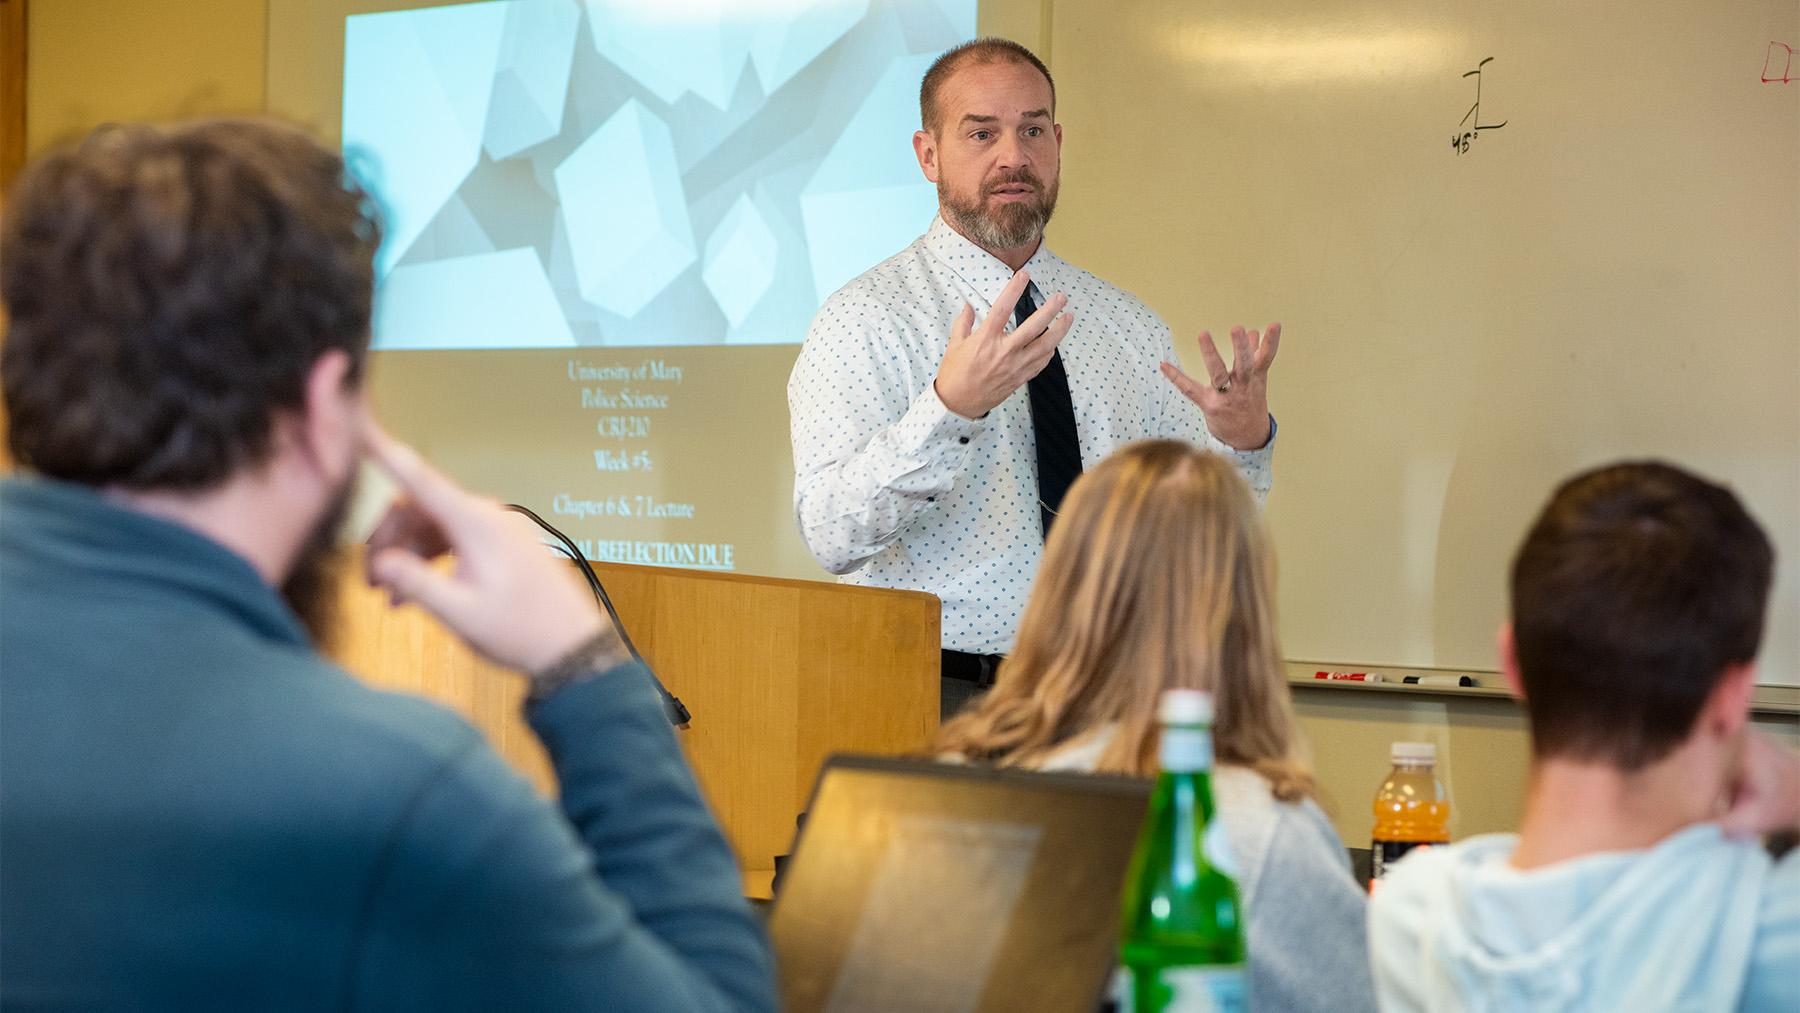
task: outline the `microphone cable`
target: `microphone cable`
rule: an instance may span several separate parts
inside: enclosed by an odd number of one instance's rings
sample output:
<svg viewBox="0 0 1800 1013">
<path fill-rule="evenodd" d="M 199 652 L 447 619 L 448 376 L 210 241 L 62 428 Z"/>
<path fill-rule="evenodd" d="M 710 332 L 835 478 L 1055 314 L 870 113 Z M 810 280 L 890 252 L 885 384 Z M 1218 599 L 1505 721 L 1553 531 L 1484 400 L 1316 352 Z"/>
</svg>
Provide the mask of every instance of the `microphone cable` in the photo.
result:
<svg viewBox="0 0 1800 1013">
<path fill-rule="evenodd" d="M 597 602 L 608 615 L 632 659 L 642 665 L 651 678 L 655 688 L 661 698 L 665 713 L 672 725 L 685 730 L 691 722 L 691 714 L 684 704 L 666 688 L 635 646 L 602 584 L 589 563 L 571 539 L 536 513 L 523 505 L 508 503 L 502 504 L 504 509 L 523 515 L 559 542 L 548 546 L 573 561 L 584 577 Z"/>
</svg>

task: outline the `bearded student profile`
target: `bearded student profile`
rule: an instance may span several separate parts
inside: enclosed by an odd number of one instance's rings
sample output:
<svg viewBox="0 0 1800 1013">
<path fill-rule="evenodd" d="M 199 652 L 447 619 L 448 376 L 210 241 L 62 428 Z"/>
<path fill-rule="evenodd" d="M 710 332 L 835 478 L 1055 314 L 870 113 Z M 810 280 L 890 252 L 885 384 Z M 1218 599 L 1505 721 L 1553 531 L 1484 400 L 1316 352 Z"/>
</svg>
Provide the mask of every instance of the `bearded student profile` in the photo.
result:
<svg viewBox="0 0 1800 1013">
<path fill-rule="evenodd" d="M 1058 196 L 1063 128 L 1055 119 L 1055 85 L 1041 60 L 1018 43 L 989 37 L 953 48 L 932 64 L 921 84 L 921 129 L 912 137 L 920 169 L 938 187 L 939 211 L 922 237 L 829 296 L 814 319 L 789 382 L 797 523 L 819 564 L 849 583 L 929 591 L 942 600 L 943 713 L 947 716 L 991 685 L 998 660 L 1010 649 L 1047 533 L 1065 492 L 1081 471 L 1130 441 L 1156 437 L 1182 439 L 1232 460 L 1261 502 L 1268 493 L 1275 426 L 1267 406 L 1267 376 L 1280 339 L 1279 323 L 1261 333 L 1233 327 L 1234 362 L 1227 367 L 1207 331 L 1197 341 L 1209 378 L 1199 382 L 1177 368 L 1170 329 L 1139 299 L 1054 255 L 1042 241 Z"/>
</svg>

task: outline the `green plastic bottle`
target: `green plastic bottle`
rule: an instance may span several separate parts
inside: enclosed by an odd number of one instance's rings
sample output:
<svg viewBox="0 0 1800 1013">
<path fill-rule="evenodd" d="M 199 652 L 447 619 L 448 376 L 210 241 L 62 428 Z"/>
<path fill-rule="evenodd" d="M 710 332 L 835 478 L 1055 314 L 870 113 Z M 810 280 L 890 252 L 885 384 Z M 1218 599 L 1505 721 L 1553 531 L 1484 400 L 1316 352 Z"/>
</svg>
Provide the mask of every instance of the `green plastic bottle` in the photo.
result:
<svg viewBox="0 0 1800 1013">
<path fill-rule="evenodd" d="M 1191 690 L 1169 690 L 1160 700 L 1160 772 L 1128 870 L 1122 907 L 1120 1007 L 1124 1011 L 1241 1011 L 1247 1007 L 1247 953 L 1242 905 L 1222 821 L 1218 819 L 1210 784 L 1212 703 L 1209 694 Z"/>
</svg>

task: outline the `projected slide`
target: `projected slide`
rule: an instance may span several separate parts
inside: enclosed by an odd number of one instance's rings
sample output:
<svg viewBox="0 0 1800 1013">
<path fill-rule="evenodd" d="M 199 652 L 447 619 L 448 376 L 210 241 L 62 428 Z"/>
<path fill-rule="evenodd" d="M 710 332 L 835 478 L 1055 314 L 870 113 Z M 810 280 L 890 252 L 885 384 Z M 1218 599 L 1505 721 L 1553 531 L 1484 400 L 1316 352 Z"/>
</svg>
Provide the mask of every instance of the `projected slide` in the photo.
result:
<svg viewBox="0 0 1800 1013">
<path fill-rule="evenodd" d="M 495 0 L 346 17 L 343 107 L 343 149 L 386 210 L 389 235 L 380 256 L 375 346 L 379 349 L 470 349 L 794 343 L 825 295 L 920 235 L 935 210 L 935 190 L 921 177 L 911 150 L 920 78 L 936 54 L 975 35 L 976 0 Z M 601 468 L 629 470 L 627 458 Z"/>
</svg>

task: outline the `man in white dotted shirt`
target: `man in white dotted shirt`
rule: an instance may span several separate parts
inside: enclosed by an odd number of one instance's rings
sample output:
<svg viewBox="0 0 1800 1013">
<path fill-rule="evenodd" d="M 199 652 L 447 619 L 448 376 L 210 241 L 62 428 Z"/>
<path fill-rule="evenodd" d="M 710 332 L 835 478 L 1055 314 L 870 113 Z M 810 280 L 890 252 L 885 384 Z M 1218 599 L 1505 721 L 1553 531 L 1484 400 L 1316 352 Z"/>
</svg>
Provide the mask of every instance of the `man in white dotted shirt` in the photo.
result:
<svg viewBox="0 0 1800 1013">
<path fill-rule="evenodd" d="M 1009 650 L 1056 509 L 1074 476 L 1126 442 L 1153 437 L 1179 437 L 1233 459 L 1261 501 L 1269 490 L 1274 423 L 1267 409 L 1266 376 L 1279 342 L 1278 323 L 1259 334 L 1233 328 L 1234 362 L 1229 369 L 1205 331 L 1198 343 L 1211 382 L 1199 383 L 1176 367 L 1170 330 L 1149 308 L 1129 294 L 1060 259 L 1041 243 L 1058 191 L 1062 127 L 1054 121 L 1054 86 L 1046 67 L 1024 47 L 1005 40 L 983 39 L 950 50 L 928 70 L 921 87 L 922 128 L 913 139 L 922 172 L 939 187 L 939 213 L 921 238 L 828 297 L 812 324 L 789 383 L 797 519 L 803 537 L 820 564 L 849 583 L 927 590 L 943 601 L 943 712 L 946 716 L 991 684 L 996 661 Z"/>
</svg>

